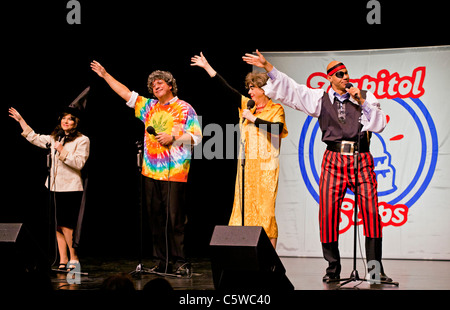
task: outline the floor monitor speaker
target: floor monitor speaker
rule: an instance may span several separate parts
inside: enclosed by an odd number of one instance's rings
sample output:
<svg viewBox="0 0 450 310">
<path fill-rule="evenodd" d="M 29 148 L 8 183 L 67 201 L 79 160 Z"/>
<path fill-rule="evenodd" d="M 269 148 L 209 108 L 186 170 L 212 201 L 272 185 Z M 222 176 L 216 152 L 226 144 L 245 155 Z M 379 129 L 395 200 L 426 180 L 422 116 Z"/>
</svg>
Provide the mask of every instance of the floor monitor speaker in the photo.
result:
<svg viewBox="0 0 450 310">
<path fill-rule="evenodd" d="M 216 226 L 213 233 L 210 243 L 210 251 L 214 285 L 217 290 L 240 290 L 244 289 L 251 290 L 293 290 L 294 288 L 292 284 L 287 277 L 285 269 L 263 228 L 258 226 Z"/>
<path fill-rule="evenodd" d="M 22 223 L 0 223 L 0 271 L 8 273 L 19 274 L 40 269 L 45 269 L 47 266 L 45 254 L 38 245 L 35 239 Z"/>
</svg>

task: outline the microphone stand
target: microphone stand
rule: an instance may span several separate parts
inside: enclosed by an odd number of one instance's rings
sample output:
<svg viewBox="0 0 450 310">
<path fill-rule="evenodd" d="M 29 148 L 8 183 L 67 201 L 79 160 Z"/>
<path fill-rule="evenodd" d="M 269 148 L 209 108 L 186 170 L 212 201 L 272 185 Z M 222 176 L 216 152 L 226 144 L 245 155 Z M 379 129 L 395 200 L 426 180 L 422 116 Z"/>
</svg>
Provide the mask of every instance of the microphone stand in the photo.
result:
<svg viewBox="0 0 450 310">
<path fill-rule="evenodd" d="M 51 254 L 54 249 L 55 251 L 55 245 L 53 240 L 57 238 L 52 238 L 53 234 L 56 230 L 52 224 L 54 219 L 54 214 L 53 210 L 54 206 L 53 199 L 54 201 L 54 196 L 51 190 L 51 178 L 52 156 L 52 151 L 51 144 L 49 143 L 46 145 L 48 150 L 46 158 L 47 170 L 47 185 L 49 197 L 48 198 L 48 208 L 47 212 L 48 224 L 47 259 L 50 264 L 50 270 L 56 259 L 56 255 L 54 255 L 52 260 Z"/>
<path fill-rule="evenodd" d="M 138 190 L 138 197 L 139 219 L 139 243 L 138 260 L 138 264 L 135 270 L 128 273 L 132 276 L 136 276 L 140 277 L 143 274 L 148 274 L 153 273 L 149 269 L 145 268 L 142 262 L 143 250 L 143 215 L 142 192 L 142 188 L 143 184 L 142 179 L 142 168 L 143 150 L 142 152 L 143 142 L 141 141 L 136 141 L 137 153 L 137 169 L 139 181 Z"/>
<path fill-rule="evenodd" d="M 246 165 L 245 158 L 245 142 L 244 123 L 247 119 L 242 116 L 241 131 L 241 172 L 242 182 L 241 191 L 242 189 L 241 196 L 241 226 L 245 226 L 245 219 L 244 221 L 245 213 L 245 163 Z M 254 100 L 250 99 L 247 103 L 247 109 L 252 109 L 255 105 L 255 104 Z"/>
<path fill-rule="evenodd" d="M 55 200 L 56 185 L 55 183 L 56 177 L 56 148 L 52 155 L 52 147 L 51 143 L 47 143 L 46 146 L 48 150 L 47 155 L 46 161 L 47 165 L 47 186 L 49 194 L 48 221 L 48 260 L 50 264 L 50 269 L 56 262 L 58 256 L 57 249 L 57 238 L 56 234 L 57 226 L 57 221 L 56 217 L 57 207 Z M 57 138 L 57 142 L 61 142 L 63 138 L 65 139 L 65 133 L 61 128 L 56 136 Z M 52 183 L 51 179 L 51 175 L 52 163 L 54 160 L 55 166 L 53 169 L 54 174 L 53 179 L 53 184 L 55 191 L 52 193 L 51 187 Z M 61 270 L 57 269 L 55 271 L 59 272 Z M 51 254 L 53 250 L 53 255 Z"/>
<path fill-rule="evenodd" d="M 169 156 L 168 157 L 168 173 L 167 178 L 168 178 L 167 182 L 168 188 L 167 195 L 166 208 L 166 212 L 165 235 L 165 267 L 164 272 L 160 272 L 152 270 L 150 273 L 165 277 L 183 278 L 181 277 L 183 276 L 172 273 L 168 273 L 169 257 L 169 249 L 168 230 L 169 218 L 170 200 L 171 186 L 170 175 L 171 155 L 170 153 L 171 149 L 171 145 L 167 147 L 168 149 Z"/>
<path fill-rule="evenodd" d="M 168 188 L 167 194 L 166 211 L 165 235 L 165 268 L 164 272 L 159 272 L 151 269 L 148 273 L 154 274 L 165 277 L 181 278 L 184 276 L 173 273 L 168 273 L 169 257 L 169 250 L 168 229 L 169 219 L 170 213 L 169 215 L 170 203 L 171 185 L 170 176 L 171 154 L 171 149 L 172 145 L 170 145 L 166 148 L 168 148 L 168 173 L 167 178 L 168 178 L 167 182 Z M 156 136 L 157 133 L 147 128 L 147 132 Z M 187 272 L 188 279 L 192 276 L 190 267 Z"/>
<path fill-rule="evenodd" d="M 245 158 L 246 160 L 245 151 L 245 138 L 243 128 L 244 130 L 244 123 L 246 119 L 244 117 L 242 122 L 241 129 L 241 157 L 240 162 L 241 160 L 241 184 L 242 182 L 241 189 L 241 226 L 245 226 L 245 219 L 244 221 L 245 213 L 245 163 L 246 165 Z"/>
<path fill-rule="evenodd" d="M 354 211 L 354 225 L 353 264 L 353 269 L 351 273 L 349 278 L 337 279 L 328 279 L 326 283 L 339 282 L 343 281 L 343 283 L 338 284 L 337 288 L 341 288 L 342 286 L 351 282 L 368 282 L 371 284 L 389 284 L 398 286 L 400 284 L 397 282 L 391 282 L 379 280 L 368 280 L 360 277 L 356 266 L 357 262 L 357 245 L 358 231 L 357 224 L 359 189 L 358 190 L 359 166 L 359 161 L 360 141 L 362 125 L 361 122 L 361 118 L 360 116 L 357 137 L 357 146 L 356 150 L 354 154 L 355 188 Z M 381 260 L 379 263 L 381 264 Z"/>
</svg>

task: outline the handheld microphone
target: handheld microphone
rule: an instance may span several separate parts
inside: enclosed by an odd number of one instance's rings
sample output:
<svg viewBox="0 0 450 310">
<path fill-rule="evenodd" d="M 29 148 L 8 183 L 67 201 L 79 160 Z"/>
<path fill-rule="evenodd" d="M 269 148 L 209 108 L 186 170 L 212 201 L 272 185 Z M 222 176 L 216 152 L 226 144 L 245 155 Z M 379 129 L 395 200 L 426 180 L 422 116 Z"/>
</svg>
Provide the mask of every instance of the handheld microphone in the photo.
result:
<svg viewBox="0 0 450 310">
<path fill-rule="evenodd" d="M 65 131 L 61 129 L 57 132 L 56 136 L 57 140 L 57 142 L 61 142 L 61 141 L 65 136 Z M 54 149 L 54 154 L 55 156 L 57 151 L 55 147 Z M 50 164 L 49 160 L 47 163 L 48 164 Z M 63 146 L 65 143 L 64 141 Z"/>
<path fill-rule="evenodd" d="M 346 89 L 350 89 L 352 86 L 353 88 L 353 84 L 349 82 L 349 84 L 348 82 L 345 86 Z M 359 96 L 357 95 L 359 94 L 355 94 L 354 97 L 358 100 L 360 100 Z"/>
<path fill-rule="evenodd" d="M 156 137 L 158 134 L 154 128 L 153 126 L 148 126 L 146 129 L 147 133 Z M 160 143 L 162 142 L 158 141 L 162 146 L 167 147 L 167 145 L 162 144 Z"/>
<path fill-rule="evenodd" d="M 248 110 L 252 109 L 255 105 L 255 101 L 251 99 L 247 102 L 247 108 Z M 242 124 L 244 123 L 246 119 L 244 117 L 242 120 Z"/>
<path fill-rule="evenodd" d="M 151 135 L 152 135 L 156 136 L 157 134 L 153 126 L 148 126 L 146 129 L 147 132 Z"/>
<path fill-rule="evenodd" d="M 61 129 L 60 129 L 56 135 L 56 137 L 59 139 L 56 141 L 60 142 L 65 135 L 65 131 Z"/>
</svg>

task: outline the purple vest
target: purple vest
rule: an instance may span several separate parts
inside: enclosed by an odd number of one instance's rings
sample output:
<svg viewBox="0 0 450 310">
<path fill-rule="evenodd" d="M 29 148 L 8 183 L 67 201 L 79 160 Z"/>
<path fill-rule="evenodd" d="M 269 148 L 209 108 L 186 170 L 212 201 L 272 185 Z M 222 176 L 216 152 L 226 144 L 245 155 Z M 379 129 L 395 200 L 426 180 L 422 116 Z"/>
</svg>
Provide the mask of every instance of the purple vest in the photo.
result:
<svg viewBox="0 0 450 310">
<path fill-rule="evenodd" d="M 321 131 L 322 131 L 322 141 L 326 143 L 335 142 L 339 142 L 343 140 L 350 141 L 357 141 L 357 135 L 362 125 L 359 121 L 361 114 L 361 106 L 352 103 L 348 100 L 345 100 L 345 123 L 341 122 L 338 118 L 338 103 L 331 102 L 328 94 L 326 91 L 322 98 L 321 112 L 318 118 Z M 361 143 L 367 142 L 367 132 L 361 132 Z M 361 91 L 362 98 L 365 99 L 366 95 L 366 91 Z"/>
</svg>

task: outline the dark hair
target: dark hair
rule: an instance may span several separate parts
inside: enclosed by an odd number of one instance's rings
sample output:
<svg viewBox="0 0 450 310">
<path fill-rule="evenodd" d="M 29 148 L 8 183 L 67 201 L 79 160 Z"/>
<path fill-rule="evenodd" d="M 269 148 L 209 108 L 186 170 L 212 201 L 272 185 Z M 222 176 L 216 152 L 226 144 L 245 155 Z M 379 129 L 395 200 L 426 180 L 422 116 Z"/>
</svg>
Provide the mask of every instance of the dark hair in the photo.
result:
<svg viewBox="0 0 450 310">
<path fill-rule="evenodd" d="M 56 141 L 58 133 L 62 130 L 61 125 L 61 119 L 67 115 L 71 115 L 71 119 L 75 122 L 75 124 L 74 128 L 69 131 L 68 135 L 66 135 L 65 142 L 70 142 L 74 140 L 78 137 L 82 135 L 78 130 L 78 126 L 80 122 L 80 119 L 72 114 L 71 113 L 63 112 L 59 118 L 58 119 L 58 124 L 52 132 L 51 135 Z"/>
<path fill-rule="evenodd" d="M 176 81 L 172 74 L 170 72 L 166 71 L 156 70 L 149 75 L 148 80 L 147 86 L 148 86 L 149 93 L 154 97 L 153 90 L 153 82 L 160 79 L 165 81 L 168 85 L 172 87 L 172 94 L 177 97 L 177 90 L 178 92 Z"/>
<path fill-rule="evenodd" d="M 266 84 L 268 79 L 268 77 L 266 73 L 258 72 L 251 72 L 249 73 L 248 73 L 245 79 L 245 86 L 247 89 L 252 85 L 256 86 L 260 88 Z"/>
<path fill-rule="evenodd" d="M 121 273 L 114 274 L 105 279 L 102 284 L 101 289 L 103 291 L 117 291 L 128 292 L 135 291 L 135 288 L 133 283 L 131 279 L 131 276 L 125 273 L 121 272 Z"/>
</svg>

